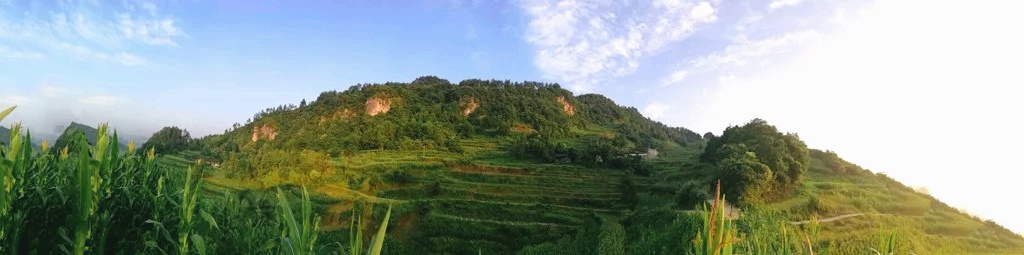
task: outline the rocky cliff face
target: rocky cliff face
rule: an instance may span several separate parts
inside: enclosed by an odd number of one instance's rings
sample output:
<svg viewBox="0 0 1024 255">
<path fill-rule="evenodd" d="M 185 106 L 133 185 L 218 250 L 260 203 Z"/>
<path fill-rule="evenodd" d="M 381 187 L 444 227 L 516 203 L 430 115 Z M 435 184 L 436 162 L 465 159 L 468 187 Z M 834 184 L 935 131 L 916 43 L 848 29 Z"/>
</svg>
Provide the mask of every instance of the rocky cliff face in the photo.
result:
<svg viewBox="0 0 1024 255">
<path fill-rule="evenodd" d="M 391 103 L 385 95 L 380 95 L 369 98 L 365 104 L 366 112 L 367 115 L 374 116 L 390 111 Z"/>
</svg>

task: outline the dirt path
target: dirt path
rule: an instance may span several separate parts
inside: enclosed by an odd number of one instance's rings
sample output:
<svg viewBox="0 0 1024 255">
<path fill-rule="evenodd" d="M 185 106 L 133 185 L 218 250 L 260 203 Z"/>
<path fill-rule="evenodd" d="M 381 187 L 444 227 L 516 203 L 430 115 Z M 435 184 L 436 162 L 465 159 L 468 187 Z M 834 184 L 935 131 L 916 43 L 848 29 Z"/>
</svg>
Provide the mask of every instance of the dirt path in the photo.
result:
<svg viewBox="0 0 1024 255">
<path fill-rule="evenodd" d="M 866 214 L 862 213 L 855 213 L 853 214 L 849 214 L 836 216 L 828 218 L 820 219 L 816 220 L 820 223 L 825 223 L 844 219 L 848 218 L 862 216 Z M 794 225 L 798 225 L 807 224 L 811 222 L 810 220 L 805 220 L 803 221 L 789 222 Z"/>
<path fill-rule="evenodd" d="M 484 219 L 470 218 L 451 215 L 441 214 L 432 214 L 432 216 L 452 219 L 466 221 L 497 224 L 517 226 L 549 226 L 566 227 L 570 226 L 566 225 L 555 223 L 529 222 L 505 221 L 500 221 Z"/>
<path fill-rule="evenodd" d="M 324 194 L 330 197 L 364 201 L 375 203 L 385 203 L 389 204 L 406 203 L 410 201 L 404 200 L 390 199 L 377 197 L 369 195 L 343 187 L 335 185 L 329 184 L 321 186 L 317 190 L 317 192 Z"/>
</svg>

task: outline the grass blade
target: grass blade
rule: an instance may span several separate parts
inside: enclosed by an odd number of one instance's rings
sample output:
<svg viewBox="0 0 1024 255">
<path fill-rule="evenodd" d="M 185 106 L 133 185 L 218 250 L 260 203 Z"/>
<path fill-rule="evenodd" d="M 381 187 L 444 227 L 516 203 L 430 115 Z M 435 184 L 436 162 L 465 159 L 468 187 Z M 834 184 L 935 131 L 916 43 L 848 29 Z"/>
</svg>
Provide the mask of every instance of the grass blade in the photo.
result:
<svg viewBox="0 0 1024 255">
<path fill-rule="evenodd" d="M 381 226 L 377 233 L 374 237 L 374 242 L 369 253 L 371 255 L 379 255 L 383 246 L 384 238 L 388 224 L 391 212 L 391 206 L 389 206 L 388 210 L 381 224 Z"/>
</svg>

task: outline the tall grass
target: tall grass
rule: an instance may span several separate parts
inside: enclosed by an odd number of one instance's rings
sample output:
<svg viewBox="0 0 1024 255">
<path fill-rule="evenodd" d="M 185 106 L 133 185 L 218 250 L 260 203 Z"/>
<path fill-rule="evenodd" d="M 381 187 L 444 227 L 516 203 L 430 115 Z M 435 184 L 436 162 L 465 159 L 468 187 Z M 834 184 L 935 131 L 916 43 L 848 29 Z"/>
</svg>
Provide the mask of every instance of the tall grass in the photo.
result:
<svg viewBox="0 0 1024 255">
<path fill-rule="evenodd" d="M 354 209 L 353 211 L 350 225 L 349 248 L 349 255 L 358 255 L 364 253 L 363 245 L 362 220 L 358 213 Z M 371 239 L 371 245 L 365 253 L 369 255 L 380 255 L 382 250 L 386 232 L 391 215 L 392 207 L 389 205 L 388 209 L 377 232 Z"/>
<path fill-rule="evenodd" d="M 877 247 L 872 249 L 875 254 L 886 255 L 891 255 L 895 252 L 896 248 L 896 244 L 897 234 L 896 229 L 892 229 L 888 234 L 883 230 L 879 230 L 879 235 L 877 239 Z"/>
<path fill-rule="evenodd" d="M 21 211 L 15 211 L 13 207 L 14 201 L 24 196 L 24 181 L 23 176 L 27 167 L 29 156 L 25 148 L 30 147 L 28 138 L 23 139 L 20 135 L 20 125 L 14 124 L 10 130 L 10 142 L 6 148 L 0 148 L 0 252 L 13 254 L 17 253 L 19 234 L 26 215 Z M 0 112 L 0 120 L 2 120 L 16 108 L 11 107 Z"/>
<path fill-rule="evenodd" d="M 281 239 L 281 244 L 282 254 L 294 254 L 301 255 L 314 254 L 314 250 L 317 238 L 321 218 L 313 212 L 307 189 L 302 187 L 301 209 L 299 212 L 300 221 L 296 221 L 296 216 L 289 203 L 285 194 L 281 189 L 277 189 L 278 204 L 280 211 L 279 215 L 281 224 L 283 228 Z"/>
<path fill-rule="evenodd" d="M 727 218 L 726 214 L 724 197 L 721 193 L 721 185 L 720 182 L 716 185 L 715 198 L 710 211 L 705 205 L 702 212 L 702 228 L 698 231 L 696 239 L 693 241 L 695 254 L 700 255 L 732 255 L 735 251 L 735 244 L 739 241 L 737 237 L 738 232 L 735 224 L 732 220 Z"/>
</svg>

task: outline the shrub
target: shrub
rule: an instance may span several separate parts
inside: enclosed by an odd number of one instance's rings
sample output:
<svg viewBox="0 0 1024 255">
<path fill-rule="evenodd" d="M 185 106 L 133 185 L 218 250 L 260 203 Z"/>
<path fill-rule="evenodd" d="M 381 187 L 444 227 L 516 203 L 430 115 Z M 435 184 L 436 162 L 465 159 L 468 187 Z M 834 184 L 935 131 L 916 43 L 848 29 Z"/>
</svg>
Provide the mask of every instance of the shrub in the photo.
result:
<svg viewBox="0 0 1024 255">
<path fill-rule="evenodd" d="M 710 197 L 707 187 L 702 183 L 693 181 L 685 182 L 676 193 L 676 203 L 680 208 L 689 209 L 693 208 L 694 206 L 704 202 Z"/>
</svg>

